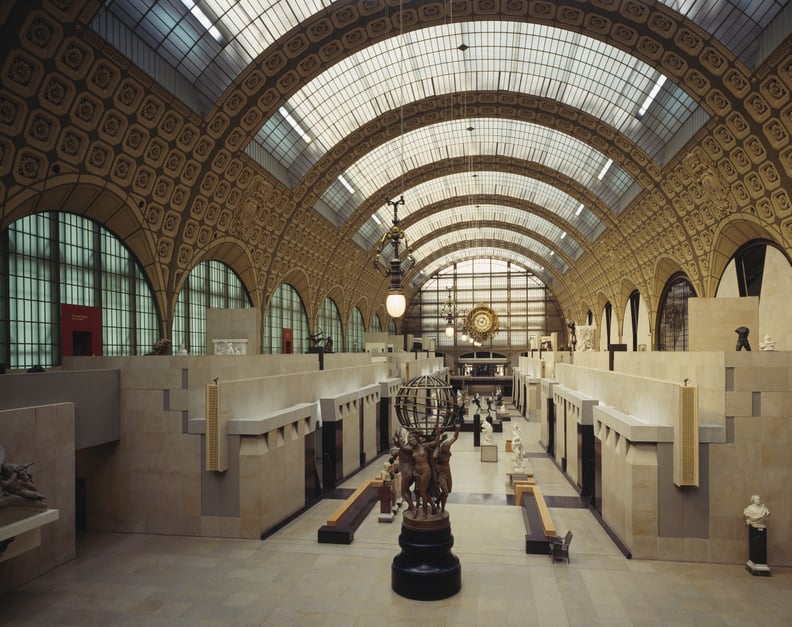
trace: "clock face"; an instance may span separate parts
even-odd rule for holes
[[[498,317],[494,310],[481,302],[468,314],[467,323],[476,336],[479,341],[483,341],[495,335],[498,331]]]
[[[476,314],[473,319],[473,324],[477,331],[482,332],[482,333],[488,331],[492,325],[491,319],[487,312],[481,311]]]

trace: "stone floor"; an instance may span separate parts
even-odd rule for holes
[[[792,626],[792,569],[774,568],[771,578],[750,577],[742,564],[705,564],[630,560],[623,556],[588,510],[579,507],[574,490],[552,462],[543,456],[538,441],[538,424],[520,419],[529,463],[551,506],[551,513],[559,533],[572,529],[571,562],[552,564],[546,556],[524,553],[524,527],[520,510],[506,501],[511,489],[505,474],[510,455],[504,454],[504,439],[510,437],[510,425],[494,436],[500,450],[498,463],[482,463],[471,433],[462,433],[453,448],[454,492],[448,500],[456,553],[462,563],[462,589],[455,597],[433,602],[412,601],[396,595],[390,587],[390,563],[398,551],[399,518],[392,524],[378,523],[376,508],[363,523],[351,545],[317,544],[317,530],[340,503],[328,498],[264,541],[89,533],[78,538],[78,559],[0,598],[0,625],[78,625],[217,626],[274,625],[339,626],[563,625],[689,625]],[[350,488],[375,475],[381,464],[377,462],[342,486]]]

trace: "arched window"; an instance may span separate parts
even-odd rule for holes
[[[375,333],[382,333],[382,328],[381,321],[379,315],[375,313],[372,316],[370,327],[370,332]]]
[[[63,212],[47,212],[21,218],[0,234],[0,302],[8,303],[8,309],[0,305],[0,361],[12,368],[27,368],[37,364],[48,367],[61,363],[60,304],[67,304],[101,308],[103,355],[132,355],[147,353],[161,336],[158,313],[152,291],[138,263],[120,240],[99,224],[81,216]]]
[[[629,305],[631,328],[632,332],[631,335],[632,351],[638,351],[638,333],[640,304],[640,293],[636,290],[631,293],[629,300]]]
[[[610,302],[607,302],[603,308],[601,328],[600,345],[601,350],[608,350],[613,341],[612,330],[612,306]]]
[[[344,340],[343,331],[340,314],[337,306],[333,300],[327,297],[324,301],[317,317],[315,333],[321,333],[325,339],[331,338],[334,352],[344,352]]]
[[[686,351],[688,347],[688,298],[696,296],[695,290],[687,277],[680,273],[671,277],[667,283],[661,296],[657,324],[657,349],[663,351]]]
[[[354,307],[348,322],[347,339],[346,346],[348,346],[349,352],[365,352],[365,333],[363,316],[358,307]]]
[[[206,326],[206,309],[211,308],[243,308],[250,307],[251,303],[243,284],[234,271],[221,261],[209,260],[200,263],[191,271],[178,296],[174,318],[172,340],[174,348],[183,346],[191,354],[207,354]]]
[[[397,329],[396,325],[395,320],[391,319],[389,323],[388,330],[388,335],[396,335],[397,333]]]
[[[307,314],[302,300],[296,289],[288,284],[281,284],[276,289],[270,301],[264,321],[263,334],[263,352],[271,354],[282,354],[284,350],[283,341],[284,329],[291,329],[293,345],[293,352],[300,354],[307,352],[309,331]]]

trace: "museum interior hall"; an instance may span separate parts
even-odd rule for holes
[[[605,625],[792,624],[792,124],[792,7],[783,0],[0,0],[0,625],[312,625]]]

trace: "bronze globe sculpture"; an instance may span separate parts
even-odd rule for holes
[[[454,595],[461,587],[461,567],[458,558],[451,553],[453,542],[449,514],[444,507],[452,485],[450,466],[451,447],[458,437],[460,425],[456,425],[453,436],[449,438],[446,432],[453,427],[456,414],[455,399],[452,387],[439,378],[431,376],[420,376],[412,379],[400,388],[396,398],[395,407],[398,419],[407,434],[394,434],[394,449],[399,459],[402,496],[407,505],[403,518],[399,543],[402,550],[392,561],[392,589],[402,596],[420,600],[438,600]]]

